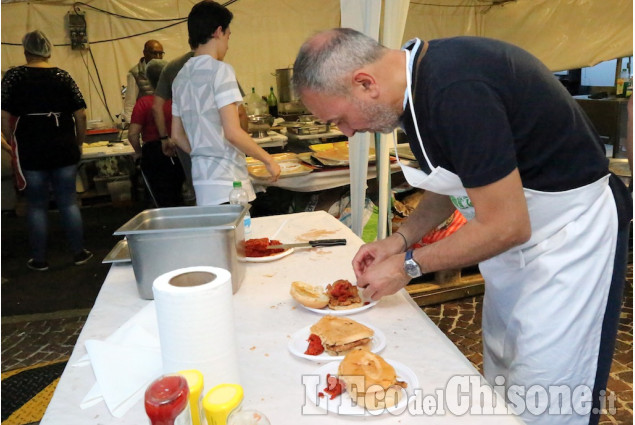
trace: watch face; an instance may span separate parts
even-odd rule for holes
[[[421,272],[420,268],[417,263],[413,260],[411,259],[407,259],[404,264],[404,268],[406,272],[410,277],[415,278],[421,276]]]

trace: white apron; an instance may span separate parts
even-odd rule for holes
[[[531,223],[532,237],[526,242],[478,265],[486,283],[483,310],[484,376],[491,385],[524,385],[526,390],[537,384],[546,390],[553,385],[568,385],[573,395],[575,387],[586,385],[589,399],[595,379],[602,325],[613,270],[618,224],[615,202],[606,177],[586,186],[562,192],[546,192],[524,189]],[[431,174],[399,163],[406,179],[411,186],[450,196],[454,205],[469,220],[474,218],[474,209],[458,176],[443,168],[433,166],[427,155],[420,136],[414,109],[410,71],[407,67],[408,97],[418,140]],[[571,403],[565,403],[564,415],[549,415],[543,402],[533,413],[545,412],[538,417],[525,409],[518,413],[527,423],[554,424],[588,424],[589,415],[570,414]],[[425,54],[428,46],[425,42],[420,58]],[[406,49],[407,63],[411,53]],[[582,395],[578,390],[577,405]]]

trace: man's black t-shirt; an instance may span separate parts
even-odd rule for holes
[[[457,37],[446,39],[431,40],[426,54],[417,66],[420,48],[414,59],[413,83],[414,107],[423,143],[433,166],[440,166],[459,175],[465,188],[479,187],[495,182],[518,167],[524,188],[550,192],[562,191],[586,185],[608,174],[608,161],[598,134],[585,114],[564,87],[540,61],[522,49],[500,41],[476,37]],[[418,142],[408,104],[401,120],[413,151],[424,172],[428,169]]]

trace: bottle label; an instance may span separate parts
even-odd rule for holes
[[[251,233],[251,216],[247,213],[244,218],[244,232],[246,235]]]

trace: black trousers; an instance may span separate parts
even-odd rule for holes
[[[613,274],[602,329],[598,365],[592,396],[592,410],[589,425],[598,425],[601,407],[611,408],[600,402],[604,398],[611,365],[619,323],[625,279],[630,230],[632,217],[632,198],[626,187],[615,175],[611,174],[609,183],[615,199],[618,215],[618,234]]]
[[[148,143],[144,143],[142,147],[141,168],[147,180],[153,195],[159,207],[167,207],[184,206],[185,204],[183,199],[182,188],[185,178],[183,169],[180,162],[177,157],[168,157],[163,154],[160,141],[153,141]]]

